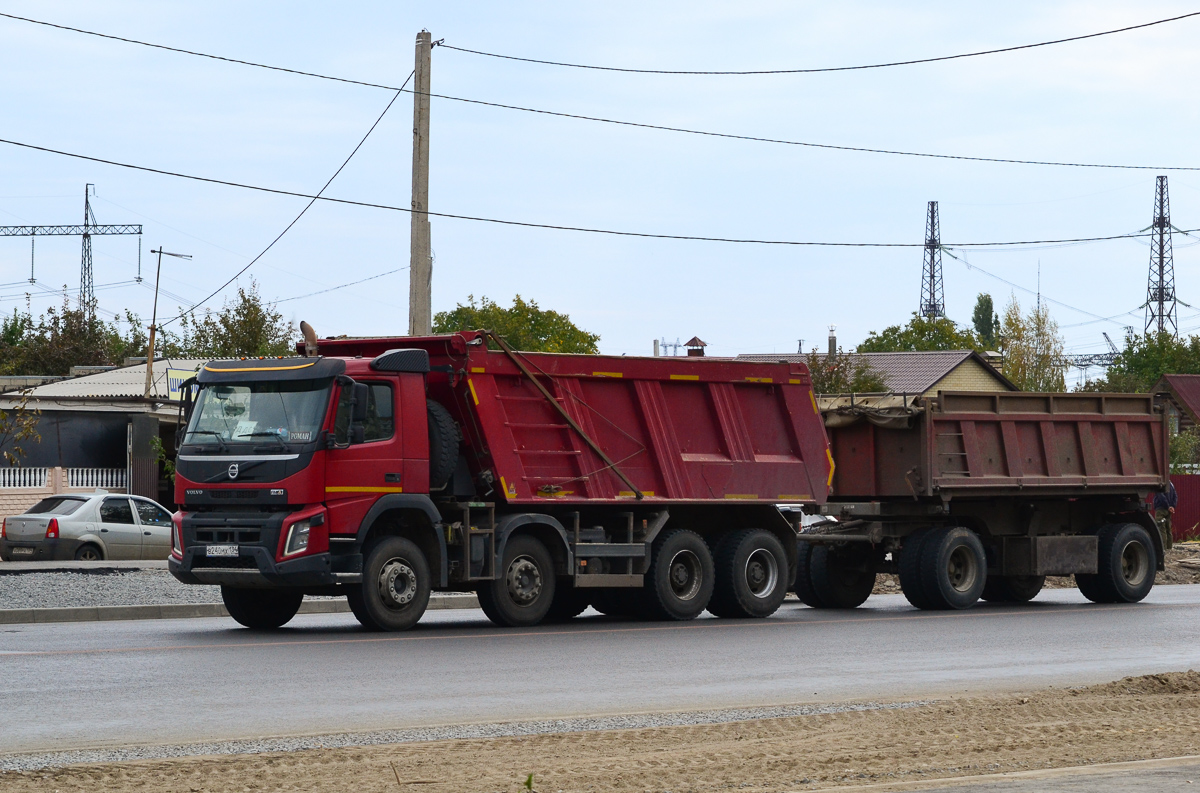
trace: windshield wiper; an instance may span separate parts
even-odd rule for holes
[[[228,451],[228,447],[218,431],[206,430],[191,430],[189,434],[197,434],[212,435],[216,440],[221,451]]]
[[[279,443],[280,447],[285,450],[289,450],[287,444],[277,432],[252,432],[250,433],[243,433],[235,435],[236,438],[265,437],[270,437]]]

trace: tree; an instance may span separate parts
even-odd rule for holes
[[[994,310],[993,300],[990,294],[982,293],[977,296],[977,300],[972,317],[972,323],[976,335],[985,348],[992,349],[996,348],[997,336],[999,331],[1000,321]]]
[[[818,394],[836,394],[880,392],[888,390],[881,376],[871,368],[864,357],[843,352],[840,348],[834,356],[822,353],[815,348],[806,357],[806,363],[811,375],[813,391]]]
[[[1043,305],[1035,308],[1027,315],[1022,315],[1019,304],[1014,295],[1006,308],[1001,327],[1002,351],[1004,355],[1004,374],[1022,390],[1037,392],[1063,391],[1065,387],[1065,371],[1064,342],[1058,331],[1057,323],[1049,314],[1048,308]]]
[[[27,390],[19,393],[19,401],[8,410],[0,409],[0,453],[8,466],[16,466],[25,454],[22,444],[26,441],[38,443],[42,440],[37,430],[39,411],[27,406],[31,394]]]
[[[120,365],[125,357],[145,355],[146,336],[136,315],[127,312],[125,318],[128,328],[123,331],[119,322],[106,322],[96,315],[94,302],[73,307],[65,298],[60,308],[51,307],[35,320],[29,312],[16,311],[0,323],[0,373],[12,375],[67,375],[73,365]]]
[[[459,304],[451,311],[436,313],[432,327],[435,333],[452,333],[457,331],[487,329],[495,332],[515,349],[523,351],[598,354],[599,335],[586,332],[572,323],[568,315],[549,310],[540,309],[535,301],[526,301],[519,295],[515,296],[511,307],[505,309],[485,296],[477,303],[471,294],[467,304]]]
[[[225,300],[219,313],[208,310],[198,319],[193,311],[182,316],[179,336],[164,333],[162,350],[165,354],[197,358],[275,356],[294,354],[295,326],[291,321],[285,322],[275,304],[264,301],[259,292],[257,282],[252,280],[249,289],[239,287],[237,297],[231,300]]]
[[[1167,332],[1128,337],[1125,346],[1103,377],[1097,380],[1090,380],[1079,390],[1119,392],[1148,392],[1163,374],[1200,374],[1200,336],[1177,338]]]
[[[890,326],[879,332],[871,332],[866,339],[858,345],[857,352],[888,352],[980,349],[983,345],[971,330],[961,328],[949,318],[929,318],[914,313],[906,326]]]

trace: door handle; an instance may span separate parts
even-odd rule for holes
[[[146,536],[152,536],[152,533],[149,531],[145,531],[142,533]]]
[[[102,528],[99,530],[103,533],[107,533],[109,530],[106,528]]]

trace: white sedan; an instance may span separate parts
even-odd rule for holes
[[[148,498],[99,492],[95,494],[60,494],[45,498],[22,515],[5,518],[0,533],[0,559],[7,561],[61,560],[75,559],[84,561],[166,559],[171,549],[172,515],[165,508]]]

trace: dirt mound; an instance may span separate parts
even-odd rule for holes
[[[1079,690],[1091,694],[1111,696],[1116,695],[1153,695],[1166,694],[1170,695],[1191,694],[1200,692],[1200,672],[1189,670],[1185,672],[1173,672],[1151,675],[1124,678],[1114,682]]]

